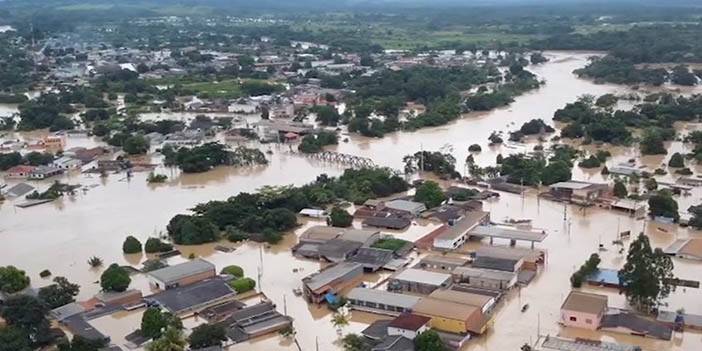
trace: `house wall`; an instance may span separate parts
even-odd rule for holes
[[[584,329],[594,330],[598,329],[600,324],[601,318],[601,313],[600,315],[584,313],[585,312],[566,310],[561,310],[561,320],[562,324],[566,326]]]
[[[459,334],[463,334],[467,332],[466,327],[466,320],[453,319],[425,314],[424,315],[431,318],[430,324],[432,328],[442,331],[446,332]]]
[[[476,277],[464,278],[460,281],[472,287],[476,287],[497,290],[503,290],[511,288],[516,282],[516,276],[513,280],[507,281],[505,280],[493,279],[481,277],[475,278]]]
[[[412,340],[418,335],[425,331],[429,329],[427,325],[426,325],[416,330],[418,331],[414,331],[393,327],[388,327],[388,335],[393,336],[400,335],[409,339]]]
[[[352,299],[348,299],[352,309],[353,308],[360,310],[370,311],[390,315],[398,315],[406,312],[410,312],[410,309],[404,309],[406,308],[393,305],[391,301],[389,301],[386,303],[378,303]]]
[[[393,280],[400,286],[401,290],[407,292],[411,292],[428,295],[439,287],[439,286],[424,284],[416,282],[405,281],[401,280]]]

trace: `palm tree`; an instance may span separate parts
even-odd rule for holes
[[[338,334],[341,335],[343,327],[347,326],[349,324],[349,320],[348,315],[341,310],[333,314],[331,322],[336,329]]]
[[[102,259],[96,256],[93,256],[87,260],[88,264],[92,267],[95,268],[99,267],[103,265],[103,263]]]
[[[176,328],[172,327],[168,327],[161,337],[155,340],[150,344],[146,348],[147,351],[185,351],[187,343],[183,335],[182,331]]]

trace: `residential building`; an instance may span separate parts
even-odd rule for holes
[[[465,266],[470,262],[470,258],[463,256],[457,256],[435,255],[430,255],[421,259],[417,266],[418,268],[432,270],[437,270],[442,271],[449,272],[453,271],[456,267]]]
[[[365,272],[375,272],[382,268],[387,264],[394,259],[393,251],[389,250],[369,247],[362,247],[357,250],[355,254],[348,259],[348,261],[362,264]]]
[[[291,326],[293,321],[291,317],[283,315],[276,310],[276,306],[270,302],[262,302],[253,306],[245,307],[232,313],[230,317],[223,322],[227,327],[227,336],[236,343],[242,342],[248,340],[264,335],[282,330]]]
[[[444,300],[477,307],[480,308],[483,314],[488,314],[494,307],[496,303],[496,299],[494,297],[456,290],[448,289],[437,289],[428,296],[438,300]]]
[[[395,291],[402,291],[423,294],[428,294],[441,287],[447,287],[451,282],[451,275],[449,274],[429,271],[411,268],[409,268],[402,271],[389,279],[388,290]]]
[[[500,257],[482,256],[478,256],[473,260],[472,265],[474,268],[478,268],[496,270],[508,272],[519,272],[521,269],[523,263],[523,259],[519,258],[506,258]]]
[[[422,203],[406,200],[400,199],[385,202],[384,207],[391,210],[400,212],[404,212],[410,214],[414,216],[418,216],[422,212],[427,210],[426,206]]]
[[[353,286],[360,282],[363,274],[363,267],[361,264],[346,262],[341,262],[318,272],[310,275],[302,279],[303,287],[303,291],[305,296],[308,301],[316,303],[320,303],[324,301],[327,294],[335,295],[345,289]]]
[[[546,256],[544,252],[539,250],[534,250],[526,248],[506,246],[481,246],[475,253],[476,258],[486,257],[495,258],[499,258],[515,260],[522,260],[521,269],[536,271],[539,265],[544,263]]]
[[[313,243],[322,244],[330,240],[335,239],[339,237],[344,233],[345,229],[336,227],[326,226],[312,226],[306,230],[300,235],[299,240],[302,243]]]
[[[196,283],[215,276],[216,272],[215,265],[202,259],[195,259],[183,263],[156,270],[149,273],[151,283],[155,288],[164,290]]]
[[[380,231],[376,230],[347,229],[341,234],[340,238],[344,240],[350,241],[354,241],[360,243],[365,247],[369,247],[380,239]]]
[[[420,298],[416,296],[408,295],[375,289],[356,287],[351,290],[346,296],[351,308],[363,311],[381,314],[392,315],[398,315],[402,313],[410,312],[413,306],[418,302]]]
[[[81,160],[74,158],[66,156],[62,156],[52,162],[52,166],[58,169],[69,170],[78,169],[84,164]]]
[[[561,307],[561,323],[566,326],[571,327],[595,330],[599,328],[603,317],[607,309],[608,300],[607,297],[608,296],[577,291],[572,290]]]
[[[370,351],[415,351],[414,343],[412,340],[402,336],[387,336],[378,344],[372,347]]]
[[[5,178],[12,179],[25,179],[29,178],[30,174],[34,171],[36,167],[32,166],[19,165],[10,168],[6,171]]]
[[[635,313],[628,311],[618,311],[615,313],[608,313],[603,316],[599,326],[601,330],[606,331],[626,334],[664,340],[672,340],[672,330],[668,325]]]
[[[183,286],[179,286],[168,289],[147,297],[146,301],[155,301],[159,305],[175,315],[182,317],[189,316],[200,312],[208,308],[234,300],[237,294],[229,285],[229,280],[218,278],[212,278]]]
[[[332,262],[340,262],[348,259],[355,254],[362,245],[361,243],[354,241],[339,239],[333,239],[323,244],[319,245],[318,251],[320,257]]]
[[[429,330],[429,326],[431,319],[430,317],[409,313],[405,313],[400,315],[390,322],[388,326],[387,332],[389,336],[402,336],[414,341],[417,336],[425,331]]]
[[[609,190],[607,184],[596,184],[587,182],[575,181],[568,181],[564,182],[559,182],[549,186],[549,194],[556,199],[582,205],[591,205]]]
[[[518,275],[513,272],[500,271],[496,270],[468,267],[457,267],[452,273],[454,280],[468,286],[496,290],[505,290],[509,289],[516,284]]]
[[[413,308],[413,313],[431,318],[430,325],[432,328],[449,333],[462,334],[470,333],[477,334],[483,334],[487,328],[487,321],[478,307],[442,300],[425,297],[420,300]]]
[[[434,238],[433,245],[436,250],[454,250],[458,248],[466,242],[469,236],[469,232],[479,225],[489,223],[489,212],[483,211],[471,211],[466,213],[463,217],[456,221],[448,224],[444,231]]]
[[[696,260],[702,260],[702,239],[698,238],[689,238],[685,239],[679,239],[674,242],[663,250],[666,254],[675,256],[680,258]]]
[[[65,170],[49,166],[39,166],[32,170],[29,174],[28,179],[37,180],[42,180],[46,179],[62,174]]]

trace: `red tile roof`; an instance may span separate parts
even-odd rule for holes
[[[424,316],[409,313],[405,313],[392,320],[388,326],[388,327],[392,327],[406,330],[417,331],[422,327],[428,324],[431,318]]]
[[[36,167],[23,165],[17,165],[19,166],[15,166],[7,170],[7,173],[28,173],[32,172],[35,168]]]

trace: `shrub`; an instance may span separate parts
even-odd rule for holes
[[[684,158],[680,153],[676,152],[671,157],[668,164],[669,167],[678,168],[680,168],[685,167]]]
[[[50,276],[53,274],[47,268],[39,273],[39,275],[41,278],[45,278]]]
[[[233,276],[237,278],[241,278],[244,276],[244,272],[242,268],[240,266],[234,265],[230,265],[225,267],[221,270],[221,274],[228,274]]]
[[[477,144],[473,144],[469,146],[468,151],[473,152],[481,152],[481,146]]]
[[[256,284],[256,283],[253,279],[246,277],[242,278],[240,278],[232,281],[229,283],[230,285],[236,292],[240,294],[251,290],[255,288]]]
[[[331,226],[338,227],[351,227],[353,220],[353,216],[343,209],[338,207],[334,207],[331,211],[329,218],[329,223],[330,221]]]
[[[144,246],[145,253],[154,253],[167,252],[173,250],[173,246],[170,244],[165,242],[158,238],[148,238]]]
[[[126,254],[131,254],[140,253],[142,250],[142,245],[139,240],[134,237],[135,236],[128,236],[125,240],[123,244],[123,252]]]
[[[100,280],[100,284],[103,290],[106,291],[122,292],[126,290],[131,282],[128,272],[123,268],[116,264],[111,264],[102,274]]]
[[[590,157],[578,163],[578,166],[582,168],[594,168],[598,167],[602,164],[601,163],[600,159],[593,155],[590,156]]]
[[[681,175],[691,175],[694,173],[688,168],[682,168],[677,170],[676,169],[675,173]]]

